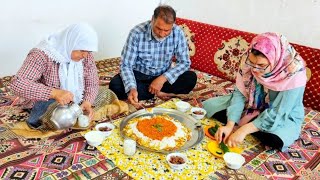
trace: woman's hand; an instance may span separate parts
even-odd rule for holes
[[[229,147],[234,147],[238,146],[242,143],[246,136],[247,135],[260,130],[254,126],[253,123],[250,123],[243,126],[242,126],[232,134],[231,134],[227,140],[226,145]]]
[[[73,101],[73,95],[70,91],[58,89],[52,89],[50,96],[50,99],[54,99],[61,105],[66,105]]]
[[[242,127],[240,128],[230,135],[225,144],[229,147],[234,147],[238,146],[242,143],[245,138],[247,134],[245,130],[241,129],[244,127]]]
[[[215,135],[215,138],[219,144],[220,143],[222,142],[222,139],[225,144],[227,138],[228,138],[232,131],[235,123],[232,121],[228,121],[228,123],[224,126],[219,127]]]
[[[92,106],[92,104],[88,101],[83,101],[81,105],[80,106],[82,109],[85,115],[88,115],[90,120],[93,118],[94,112]]]

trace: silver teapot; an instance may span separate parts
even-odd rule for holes
[[[67,105],[60,105],[56,107],[52,113],[51,119],[50,119],[53,124],[57,130],[69,128],[74,126],[77,121],[78,116],[82,114],[83,114],[83,112],[81,108],[78,104],[74,103]]]

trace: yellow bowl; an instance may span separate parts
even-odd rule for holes
[[[225,153],[219,148],[219,143],[217,141],[213,140],[214,141],[210,141],[207,145],[208,151],[212,153],[213,155],[217,157],[222,158]],[[243,150],[242,148],[234,147],[229,147],[230,152],[232,152],[240,154],[244,151]]]

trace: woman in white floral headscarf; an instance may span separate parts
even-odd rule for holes
[[[29,109],[34,108],[35,104],[39,107],[36,112],[32,110],[30,117],[27,121],[30,127],[40,127],[39,117],[53,101],[57,101],[60,105],[65,105],[71,102],[79,104],[86,113],[92,118],[93,112],[92,105],[97,95],[99,86],[97,70],[92,53],[90,52],[98,50],[98,38],[94,29],[87,24],[82,23],[71,25],[61,31],[54,33],[44,40],[40,42],[37,46],[30,51],[22,66],[12,81],[11,86],[14,93],[22,99],[22,104],[24,108]]]

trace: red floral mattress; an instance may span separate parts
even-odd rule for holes
[[[177,18],[177,23],[183,27],[188,40],[192,63],[191,67],[200,71],[208,73],[231,81],[235,81],[235,76],[238,69],[240,54],[245,51],[252,39],[257,34],[217,26],[190,20],[179,18]],[[304,105],[316,110],[320,110],[320,49],[305,46],[296,44],[292,44],[295,48],[305,60],[307,64],[308,71],[311,75],[311,77],[307,84],[304,99]]]

